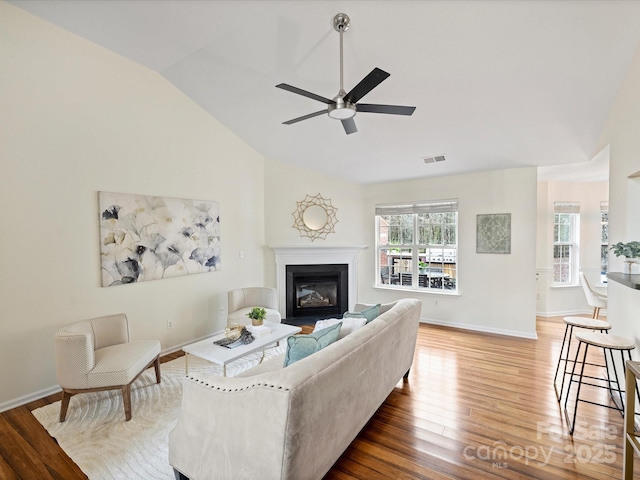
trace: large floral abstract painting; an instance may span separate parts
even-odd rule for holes
[[[220,223],[218,202],[181,199],[117,193],[99,192],[102,286],[111,286],[220,270]]]

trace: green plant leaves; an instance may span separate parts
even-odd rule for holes
[[[609,248],[617,257],[622,256],[629,258],[640,258],[640,242],[636,241],[631,241],[633,242],[625,243],[619,242]]]

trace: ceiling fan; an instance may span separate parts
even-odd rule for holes
[[[350,27],[350,19],[346,14],[340,13],[333,18],[334,29],[340,33],[340,89],[336,97],[329,99],[284,83],[276,85],[276,87],[328,104],[328,108],[284,122],[283,124],[289,125],[327,113],[330,118],[341,120],[343,126],[347,135],[358,132],[353,118],[358,112],[390,114],[411,116],[417,107],[390,105],[356,103],[391,75],[376,67],[347,94],[343,87],[343,33]]]

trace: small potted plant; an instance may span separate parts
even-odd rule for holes
[[[631,267],[633,263],[637,263],[635,259],[640,258],[640,242],[636,241],[631,241],[633,242],[625,243],[619,242],[609,248],[616,256],[616,257],[623,256],[626,258],[625,263],[627,266],[628,273],[631,273]]]
[[[267,313],[265,309],[261,307],[253,307],[247,315],[252,321],[252,326],[259,326],[263,325],[263,323],[266,317]]]
[[[428,273],[428,263],[421,261],[419,263],[419,272],[420,274],[424,274]]]

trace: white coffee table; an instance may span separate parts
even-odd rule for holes
[[[223,366],[224,377],[227,375],[226,365],[240,358],[257,351],[262,350],[263,354],[260,363],[264,358],[264,352],[265,348],[301,331],[300,327],[280,323],[264,322],[264,325],[272,329],[272,334],[256,338],[252,343],[231,349],[214,344],[214,341],[224,338],[224,332],[220,332],[208,338],[183,347],[182,349],[185,353],[185,366],[186,372],[188,375],[188,357],[190,354],[206,360]]]

